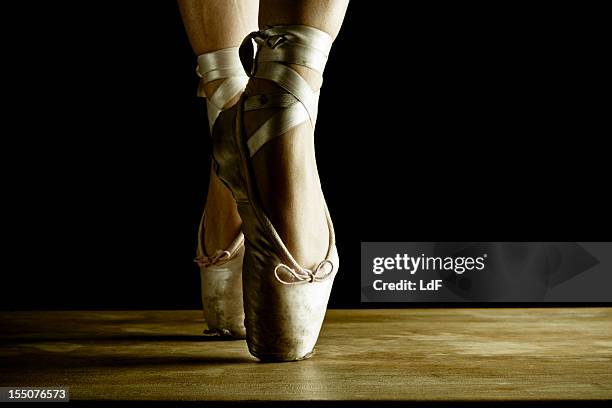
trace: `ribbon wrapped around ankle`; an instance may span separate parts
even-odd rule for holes
[[[232,255],[229,251],[225,250],[218,250],[211,256],[200,255],[193,260],[201,267],[207,267],[224,263],[230,260]]]
[[[274,270],[274,275],[279,282],[285,285],[289,285],[319,282],[326,280],[331,276],[334,270],[334,266],[330,259],[326,259],[318,264],[314,271],[303,268],[296,270],[282,263],[277,265]],[[290,275],[292,280],[286,280],[280,277],[279,273]],[[328,271],[324,271],[324,268],[328,263],[330,267]]]
[[[289,26],[274,26],[261,30],[252,32],[246,36],[239,48],[239,56],[246,73],[250,76],[256,76],[258,63],[275,62],[290,63],[305,66],[320,73],[324,70],[333,41],[332,37],[328,34],[313,27],[302,25],[293,25]],[[254,51],[253,40],[258,46],[257,52]]]

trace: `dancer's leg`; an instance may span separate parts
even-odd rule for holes
[[[256,181],[263,203],[264,209],[295,259],[306,268],[311,268],[323,259],[328,249],[328,230],[324,210],[324,205],[315,158],[313,130],[308,120],[301,125],[266,144],[253,158],[253,163]],[[259,23],[261,29],[273,25],[307,25],[326,32],[334,38],[338,34],[349,0],[260,0]],[[245,113],[245,125],[248,133],[252,134],[260,124],[277,111],[277,109],[265,109]],[[246,94],[251,95],[263,94],[274,92],[279,89],[277,85],[269,81],[252,78],[247,87]],[[321,85],[321,78],[319,74],[303,66],[292,65],[307,81],[315,92]],[[332,137],[335,135],[322,135],[318,137]]]
[[[178,3],[186,30],[193,49],[196,55],[231,47],[237,47],[248,33],[257,29],[258,0],[179,0]],[[206,251],[211,254],[218,249],[226,248],[235,238],[240,230],[241,221],[236,209],[236,205],[230,192],[211,170],[206,206],[206,223],[204,230]],[[216,80],[205,85],[204,89],[208,98],[212,95],[222,80]],[[236,102],[236,98],[228,103],[229,106]]]

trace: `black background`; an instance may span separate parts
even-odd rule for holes
[[[331,298],[332,307],[360,307],[359,259],[360,241],[500,241],[507,240],[556,241],[599,240],[609,233],[609,101],[605,72],[609,74],[603,38],[602,11],[506,3],[485,6],[438,2],[410,3],[353,1],[327,65],[317,127],[317,152],[323,186],[335,224],[342,267]],[[199,308],[199,275],[193,260],[197,225],[206,196],[210,146],[203,102],[195,97],[194,59],[174,1],[76,2],[31,2],[3,5],[2,108],[3,234],[1,309],[95,308]]]

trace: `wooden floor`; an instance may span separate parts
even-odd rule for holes
[[[0,312],[0,386],[69,386],[72,400],[172,400],[195,401],[278,400],[412,400],[505,400],[612,399],[612,308],[561,309],[414,309],[392,310],[330,310],[314,358],[303,362],[275,364],[258,363],[248,352],[244,341],[212,341],[199,335],[203,328],[199,311]]]

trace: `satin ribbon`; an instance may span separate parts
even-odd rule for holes
[[[306,283],[321,282],[327,279],[332,275],[334,268],[333,264],[328,258],[318,264],[314,271],[303,268],[297,271],[282,263],[277,265],[274,270],[274,275],[279,282],[285,285],[303,284]],[[283,271],[291,275],[296,280],[292,281],[283,280],[279,275],[279,271]],[[327,263],[331,266],[330,271],[321,275],[319,274]]]
[[[258,62],[276,62],[289,63],[301,65],[322,73],[326,64],[333,40],[329,34],[315,28],[301,25],[276,26],[261,30],[252,32],[247,35],[239,47],[239,57],[246,73],[250,78],[256,75]],[[254,48],[253,41],[258,45],[257,52]],[[288,42],[288,47],[280,46]]]
[[[195,262],[201,267],[207,267],[215,265],[228,261],[231,257],[231,253],[226,250],[218,250],[211,256],[207,256],[201,255],[195,258],[194,262]]]

